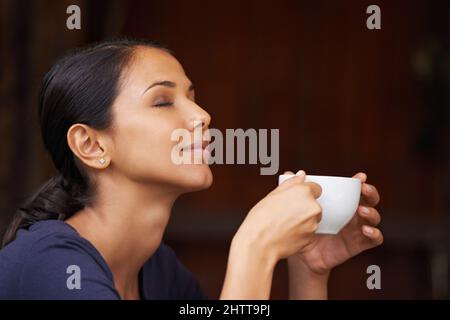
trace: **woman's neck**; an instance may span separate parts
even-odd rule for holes
[[[129,181],[114,181],[105,179],[98,186],[100,191],[92,205],[81,210],[70,218],[66,222],[75,228],[80,234],[95,246],[107,263],[113,274],[115,285],[122,298],[136,297],[139,291],[138,278],[139,272],[143,265],[153,254],[160,245],[170,214],[173,204],[179,194],[171,190]]]

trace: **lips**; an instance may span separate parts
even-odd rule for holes
[[[182,148],[183,151],[192,151],[196,149],[198,149],[205,150],[211,142],[204,140],[202,141],[198,141],[191,144],[187,146]]]

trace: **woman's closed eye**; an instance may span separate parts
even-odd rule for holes
[[[159,102],[154,104],[154,106],[159,107],[172,106],[173,104],[173,102],[167,101],[163,102]]]
[[[157,107],[161,107],[172,106],[173,104],[173,100],[171,97],[164,95],[159,97],[155,99],[154,100],[153,106]]]

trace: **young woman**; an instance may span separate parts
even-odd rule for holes
[[[43,141],[59,173],[45,184],[16,214],[4,238],[4,246],[0,253],[0,299],[200,299],[205,297],[194,277],[177,259],[174,253],[162,240],[174,201],[182,194],[207,188],[212,184],[212,175],[208,163],[176,165],[171,159],[171,152],[176,143],[170,139],[172,131],[181,128],[193,133],[197,123],[202,126],[203,134],[207,135],[211,116],[195,102],[194,88],[180,64],[168,50],[152,42],[125,40],[103,42],[74,52],[60,59],[45,76],[40,93],[39,116]],[[377,189],[366,183],[365,173],[355,175],[363,182],[361,205],[351,222],[337,235],[314,235],[322,211],[316,200],[321,191],[317,184],[304,182],[305,172],[299,171],[296,176],[277,187],[252,208],[232,240],[221,299],[269,299],[274,266],[281,259],[288,258],[290,297],[294,299],[321,299],[327,297],[327,281],[331,269],[357,254],[382,243],[382,233],[375,227],[381,220],[375,207],[379,200]],[[182,154],[191,154],[208,146],[203,140],[181,149]]]

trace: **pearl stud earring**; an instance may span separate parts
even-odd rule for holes
[[[104,158],[100,158],[102,159],[99,159],[100,164],[103,164],[101,165],[105,164],[106,160]]]

